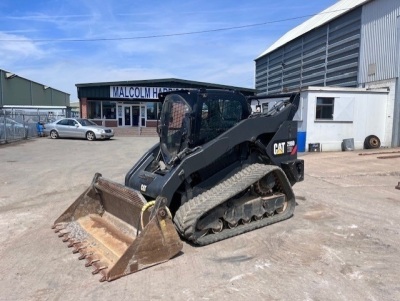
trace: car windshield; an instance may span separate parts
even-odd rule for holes
[[[97,126],[97,124],[87,119],[75,119],[83,126]]]

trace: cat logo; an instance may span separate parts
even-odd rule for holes
[[[274,143],[273,148],[273,154],[276,155],[281,155],[285,154],[285,150],[286,142],[281,142],[279,143]]]

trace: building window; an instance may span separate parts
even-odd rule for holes
[[[316,120],[333,120],[334,106],[334,98],[318,97],[317,96],[316,113]]]
[[[147,119],[150,120],[157,120],[159,116],[158,103],[159,102],[149,102],[146,104],[147,108]]]
[[[269,109],[269,102],[265,102],[267,103],[262,103],[262,113],[267,113]]]
[[[101,117],[101,102],[97,101],[88,101],[88,108],[87,110],[88,118],[93,119],[100,119]]]
[[[107,102],[103,102],[102,105],[103,106],[102,110],[103,118],[108,119],[116,119],[116,105],[115,103]]]
[[[90,119],[116,119],[116,103],[112,102],[90,101],[88,101],[87,110],[87,117]]]

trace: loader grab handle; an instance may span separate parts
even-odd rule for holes
[[[141,211],[140,224],[140,229],[144,229],[145,225],[144,224],[144,213],[149,209],[155,205],[155,200],[149,202],[144,205]],[[147,222],[146,225],[148,222],[147,220]],[[138,230],[139,232],[139,229]]]
[[[140,223],[141,229],[145,229],[144,228],[147,224],[147,222],[145,226],[144,215],[144,213],[148,210],[155,206],[156,202],[156,200],[154,200],[149,202],[144,205],[141,211],[141,220],[140,218],[141,224]],[[170,219],[171,218],[172,220],[172,215],[168,207],[165,207],[165,209]]]

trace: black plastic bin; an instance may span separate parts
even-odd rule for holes
[[[321,152],[321,144],[319,143],[309,143],[308,146],[309,152]]]

